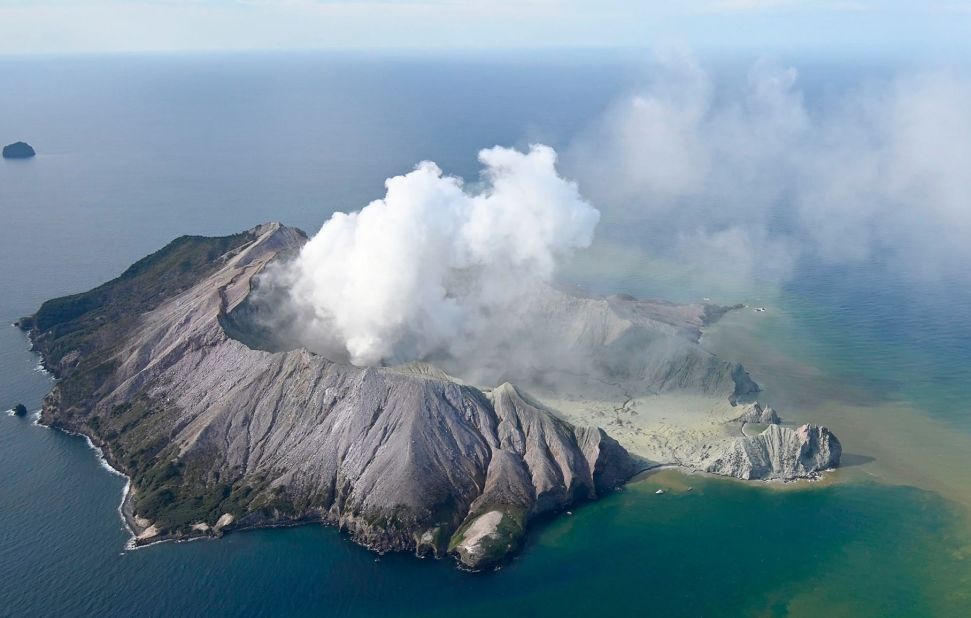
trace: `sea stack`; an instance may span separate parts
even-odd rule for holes
[[[7,145],[3,148],[2,155],[3,159],[27,159],[35,156],[35,150],[28,144],[22,141]]]
[[[26,416],[27,412],[27,408],[22,403],[18,403],[13,409],[14,416]]]

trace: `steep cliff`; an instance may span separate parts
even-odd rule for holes
[[[788,479],[814,476],[818,472],[838,467],[842,450],[840,442],[827,428],[807,424],[794,429],[772,424],[760,435],[721,442],[710,447],[694,465],[707,472],[744,479]]]

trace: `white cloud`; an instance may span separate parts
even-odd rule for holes
[[[900,77],[882,84],[835,93],[811,109],[804,102],[795,70],[760,61],[751,68],[746,84],[715,87],[708,73],[684,54],[662,58],[652,73],[654,79],[640,92],[616,104],[594,130],[580,140],[570,154],[568,165],[588,196],[614,219],[629,218],[653,230],[663,245],[653,248],[705,268],[743,277],[783,280],[800,257],[850,263],[878,256],[908,276],[971,276],[964,267],[971,255],[971,99],[969,80],[949,72]]]

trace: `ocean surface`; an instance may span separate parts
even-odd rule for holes
[[[218,541],[173,542],[125,552],[127,535],[117,511],[125,479],[107,470],[84,440],[0,413],[0,616],[322,615],[333,616],[657,615],[662,616],[971,616],[971,339],[971,291],[945,281],[920,283],[900,277],[877,256],[851,267],[804,263],[787,283],[727,286],[646,253],[652,234],[604,217],[595,247],[560,275],[595,291],[766,306],[767,312],[737,311],[704,335],[706,346],[744,363],[789,422],[823,421],[841,437],[845,467],[822,482],[779,487],[661,472],[634,481],[623,491],[536,525],[519,557],[495,573],[459,573],[450,562],[374,554],[350,543],[332,528],[310,526],[230,534]],[[46,299],[92,288],[180,234],[227,234],[273,219],[314,232],[332,211],[357,209],[383,194],[383,179],[433,159],[448,172],[475,179],[479,147],[544,142],[562,149],[644,74],[636,58],[587,56],[391,58],[378,55],[256,54],[235,56],[141,56],[0,59],[0,142],[29,141],[40,154],[29,161],[0,161],[0,325],[32,312]],[[0,328],[0,411],[22,401],[34,412],[51,384],[18,329]],[[812,64],[802,74],[821,79],[833,72]],[[619,269],[616,246],[631,250]]]

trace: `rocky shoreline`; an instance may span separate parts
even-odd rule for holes
[[[133,507],[134,493],[130,477],[112,465],[108,459],[103,448],[98,446],[90,435],[70,431],[56,425],[48,425],[37,419],[40,425],[70,434],[85,437],[92,448],[113,473],[125,478],[126,482],[118,512],[121,519],[131,536],[127,549],[137,549],[167,542],[180,542],[221,538],[225,533],[276,528],[284,528],[312,524],[331,526],[346,533],[338,523],[313,515],[293,520],[269,520],[265,522],[240,525],[234,521],[229,521],[220,526],[170,534],[151,534],[151,522],[136,518]],[[716,478],[726,478],[725,474],[715,473],[690,465],[675,463],[643,463],[631,476],[632,481],[644,475],[664,470],[676,470],[688,475]],[[768,479],[737,479],[749,482],[760,482],[768,485],[819,481],[825,473],[836,471],[835,467],[811,473],[805,476],[787,479],[774,478]],[[348,533],[346,539],[380,555],[396,550],[385,545],[370,544]],[[416,556],[422,557],[428,555],[416,551]],[[473,573],[476,569],[465,568]],[[458,561],[459,566],[463,568],[463,563]],[[433,554],[437,559],[442,557]]]

